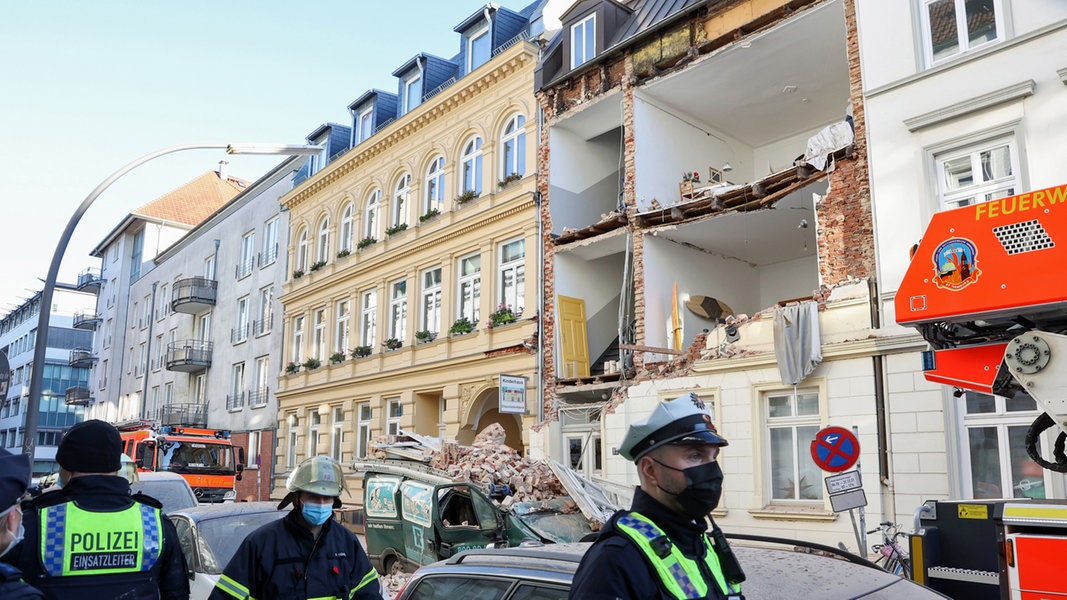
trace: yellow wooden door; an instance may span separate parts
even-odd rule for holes
[[[559,295],[557,304],[562,364],[562,370],[561,377],[565,378],[586,377],[590,375],[590,364],[584,304],[584,300]]]

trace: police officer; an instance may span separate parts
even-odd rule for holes
[[[620,511],[611,518],[583,558],[574,577],[569,598],[584,600],[742,599],[739,586],[744,576],[721,531],[713,524],[712,536],[707,534],[709,513],[717,506],[721,493],[723,474],[717,462],[718,450],[728,442],[718,434],[703,403],[696,394],[689,393],[673,400],[660,403],[646,419],[632,423],[619,449],[620,454],[637,465],[640,480],[629,511]]]
[[[335,509],[341,506],[340,496],[345,487],[341,466],[329,456],[317,456],[304,460],[290,475],[285,486],[289,492],[279,505],[279,510],[292,503],[294,508],[283,518],[264,525],[247,536],[225,569],[210,596],[212,600],[238,600],[307,599],[382,600],[378,576],[355,535],[331,518]]]
[[[21,568],[27,581],[42,591],[47,598],[89,600],[140,599],[187,600],[189,595],[188,576],[174,525],[161,513],[161,504],[153,498],[139,494],[131,496],[128,481],[118,475],[122,450],[121,434],[111,425],[101,420],[89,420],[71,427],[60,442],[56,456],[62,488],[44,494],[24,504],[26,539],[9,555],[13,564]]]
[[[22,512],[19,502],[30,486],[31,467],[28,455],[14,454],[0,448],[0,557],[5,555],[20,542],[24,535],[24,526],[22,520]],[[22,581],[22,573],[16,567],[0,562],[0,598],[7,600],[39,600],[44,598],[43,594]]]

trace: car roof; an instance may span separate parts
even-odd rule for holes
[[[139,472],[138,475],[140,481],[155,481],[178,480],[185,481],[185,478],[179,474],[166,471],[147,471],[143,472]]]
[[[200,504],[196,506],[173,511],[170,516],[182,516],[197,522],[234,515],[258,513],[272,513],[277,512],[283,514],[289,511],[279,510],[274,502],[239,502],[212,504]]]

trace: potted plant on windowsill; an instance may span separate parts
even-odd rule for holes
[[[354,359],[366,357],[370,355],[372,351],[372,347],[368,345],[364,345],[358,346],[350,350],[350,356]]]
[[[308,371],[310,371],[319,368],[321,365],[321,361],[315,358],[309,358],[304,362],[302,366]]]
[[[301,278],[304,274],[303,270],[298,269],[293,271],[292,275],[293,279],[297,279]]]
[[[294,374],[298,372],[301,365],[295,362],[291,361],[286,364],[285,371],[286,374],[290,375]]]
[[[382,346],[389,350],[395,350],[401,348],[403,345],[402,341],[396,338],[390,338],[382,342]]]
[[[339,364],[345,360],[345,354],[341,352],[334,352],[329,358],[331,364]]]
[[[439,210],[435,208],[432,208],[422,215],[419,218],[420,223],[425,223],[425,222],[437,217],[441,214]]]
[[[512,310],[511,305],[506,305],[501,303],[494,312],[490,314],[490,328],[502,325],[513,323],[518,320],[518,314]]]
[[[463,335],[473,331],[475,324],[470,321],[467,317],[461,317],[455,321],[449,330],[450,334],[457,335]]]
[[[392,236],[401,232],[405,231],[408,227],[407,223],[400,223],[389,227],[385,230],[386,236]]]
[[[475,190],[471,189],[472,190],[466,190],[461,193],[455,197],[455,203],[461,205],[466,203],[478,197],[479,193]]]
[[[436,333],[428,330],[421,330],[416,332],[415,333],[415,338],[421,342],[426,343],[434,341],[437,335]]]
[[[378,241],[375,237],[368,236],[358,241],[357,244],[357,249],[362,250],[373,245]]]
[[[336,254],[337,258],[343,258],[348,256],[351,254],[350,250],[346,249],[342,249]]]
[[[514,172],[509,174],[503,179],[498,182],[499,187],[502,189],[514,182],[522,179],[522,175]]]
[[[310,265],[309,269],[312,273],[322,268],[327,264],[326,261],[320,260]]]

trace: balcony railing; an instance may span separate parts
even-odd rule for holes
[[[73,327],[77,329],[90,330],[96,330],[96,329],[101,321],[100,315],[93,313],[75,313],[73,319]]]
[[[246,341],[248,337],[249,327],[247,323],[231,329],[231,343],[235,344]]]
[[[255,257],[249,256],[236,266],[236,278],[240,279],[251,274],[254,269],[255,263]]]
[[[259,253],[259,263],[261,267],[271,264],[276,261],[278,254],[278,245],[275,244]]]
[[[71,387],[66,390],[66,405],[84,406],[90,404],[93,400],[90,388],[84,387]]]
[[[194,314],[201,312],[215,306],[217,297],[217,280],[200,277],[194,277],[177,281],[174,285],[172,293],[171,307],[173,311]]]
[[[93,268],[87,268],[78,275],[76,285],[78,289],[93,292],[99,292],[102,285],[101,273],[99,269]]]
[[[69,360],[69,366],[74,367],[86,367],[91,366],[96,362],[96,358],[91,349],[81,348],[76,348],[71,350]]]
[[[264,320],[259,320],[253,321],[252,327],[253,335],[256,336],[260,336],[271,331],[272,327],[273,315]]]
[[[167,370],[192,373],[201,371],[211,366],[213,349],[212,342],[193,340],[186,340],[168,343],[166,361]]]
[[[161,426],[181,426],[207,428],[207,404],[169,404],[159,408],[156,417]]]
[[[267,405],[269,397],[269,388],[263,387],[258,389],[248,391],[248,402],[250,407],[261,407]]]
[[[226,396],[226,408],[231,411],[240,409],[244,407],[246,396],[246,392],[242,391],[236,394],[231,394]]]

